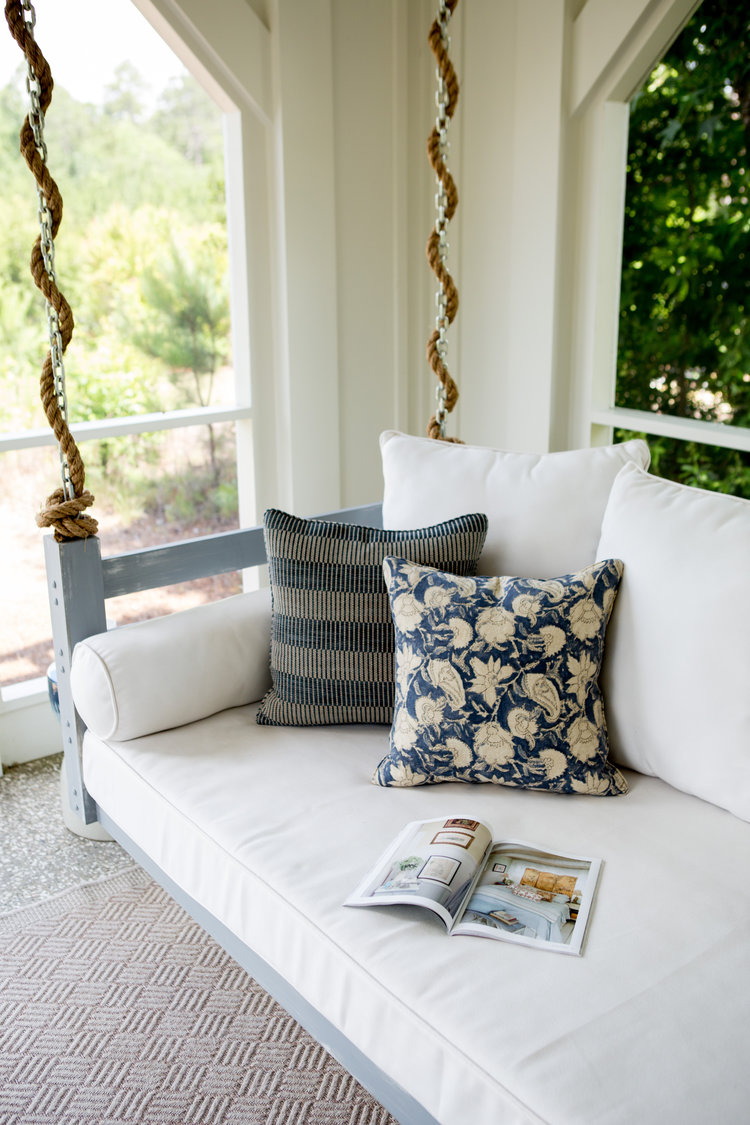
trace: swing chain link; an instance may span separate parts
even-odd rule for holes
[[[437,136],[437,157],[443,168],[447,170],[449,149],[448,130],[451,96],[442,66],[439,61],[435,72],[437,83],[435,97],[437,112],[435,124],[435,132]],[[449,211],[450,203],[443,176],[437,173],[437,190],[434,201],[436,210],[435,233],[437,237],[436,251],[442,274],[446,276],[449,250],[448,237]],[[445,366],[448,349],[447,332],[451,322],[448,310],[448,293],[442,281],[435,294],[436,310],[434,341],[434,349],[441,366]],[[446,437],[446,418],[449,410],[445,383],[440,381],[435,389],[436,406],[434,418],[441,439]],[[446,0],[439,0],[438,11],[436,20],[443,52],[446,57],[452,44],[447,29],[452,12]]]
[[[437,87],[435,97],[437,108],[436,127],[439,139],[439,154],[446,167],[448,162],[449,143],[448,138],[448,109],[450,98],[447,86],[441,69],[438,65],[436,72],[437,78]],[[449,248],[447,236],[448,222],[446,215],[448,199],[443,180],[438,176],[435,203],[437,215],[436,220],[436,230],[438,237],[438,253],[442,267],[446,266]],[[435,325],[438,335],[436,350],[440,358],[444,363],[447,352],[447,330],[450,322],[447,313],[446,293],[443,287],[439,285],[436,295],[437,311]],[[446,0],[440,0],[438,16],[442,46],[446,52],[450,50],[450,39],[447,28],[450,15],[447,8]],[[436,419],[444,432],[445,418],[445,393],[441,384],[437,389],[438,408]]]
[[[64,349],[58,313],[50,301],[45,300],[55,395],[64,420],[68,423],[68,414],[63,353]],[[26,86],[30,103],[29,119],[38,153],[43,163],[47,162],[47,147],[44,135],[45,120],[40,98],[41,90],[39,79],[30,60],[27,59]],[[38,214],[40,233],[40,248],[45,269],[52,283],[56,283],[53,225],[53,221],[44,192],[37,182]],[[59,451],[63,493],[68,500],[75,496],[75,490],[71,478],[69,461],[61,446]],[[37,15],[30,0],[20,0],[27,32],[33,38]]]

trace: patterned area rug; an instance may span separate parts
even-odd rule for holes
[[[0,1125],[287,1125],[395,1125],[393,1118],[139,868],[134,867],[0,918]]]

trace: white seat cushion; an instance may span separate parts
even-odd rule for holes
[[[444,1125],[475,1125],[579,1125],[583,1122],[741,1122],[747,1117],[746,1044],[750,1013],[750,884],[747,879],[748,825],[649,776],[628,772],[631,793],[616,800],[451,783],[396,791],[370,785],[369,776],[388,745],[383,727],[260,727],[250,706],[222,713],[184,728],[108,746],[86,733],[83,776],[94,798],[172,879],[259,953],[376,1064],[424,1105]],[[407,821],[452,814],[487,819],[495,834],[574,854],[601,856],[604,864],[582,958],[568,957],[481,939],[448,937],[439,919],[412,906],[364,910],[343,907],[343,901]]]
[[[384,479],[383,520],[385,528],[410,529],[473,512],[485,512],[490,523],[478,573],[546,579],[581,570],[595,561],[602,518],[612,483],[622,466],[631,461],[647,469],[650,455],[646,443],[638,439],[614,445],[538,455],[447,443],[386,430],[380,437]]]
[[[620,763],[663,780],[750,820],[750,501],[688,487],[655,477],[631,465],[623,469],[614,483],[604,518],[598,558],[619,557],[624,563],[624,572],[609,628],[602,679],[613,758]]]

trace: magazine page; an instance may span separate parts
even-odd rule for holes
[[[352,906],[371,906],[397,904],[419,905],[430,909],[442,918],[447,928],[451,928],[482,868],[483,861],[491,844],[491,832],[487,826],[469,817],[453,817],[411,822],[405,828],[344,904]]]
[[[519,842],[494,842],[476,884],[453,933],[503,940],[575,955],[580,954],[601,866],[601,860],[550,853]]]

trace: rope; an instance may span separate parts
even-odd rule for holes
[[[40,395],[45,414],[59,444],[61,455],[67,465],[73,496],[68,495],[64,486],[50,495],[36,518],[37,526],[53,528],[56,541],[88,537],[96,534],[98,526],[94,518],[82,513],[93,504],[94,497],[85,487],[85,469],[78,447],[69,429],[60,393],[57,386],[51,345],[44,360],[40,381]],[[49,65],[37,44],[25,17],[22,0],[5,0],[5,16],[12,35],[22,50],[39,88],[39,100],[42,118],[50,105],[54,85]],[[20,150],[35,179],[40,198],[40,210],[46,206],[50,219],[50,242],[56,237],[62,219],[63,203],[59,190],[46,165],[46,155],[38,146],[28,114],[20,131]],[[54,276],[48,268],[40,234],[33,247],[31,255],[31,272],[35,283],[45,297],[50,317],[52,309],[56,315],[59,334],[59,356],[60,360],[72,336],[74,325],[72,310],[57,286]]]
[[[446,437],[444,430],[444,416],[453,410],[459,396],[458,388],[445,363],[445,329],[454,321],[458,308],[458,290],[445,264],[445,233],[447,224],[454,216],[458,203],[458,192],[453,178],[446,165],[444,155],[445,139],[436,123],[427,141],[427,153],[445,200],[443,209],[428,239],[426,250],[428,260],[441,288],[438,298],[441,307],[438,322],[443,321],[443,328],[436,327],[428,340],[427,360],[440,385],[438,390],[440,407],[431,417],[427,427],[428,437],[459,443],[461,439]],[[438,73],[447,94],[447,101],[444,106],[445,124],[453,117],[458,100],[459,82],[444,41],[442,24],[438,16],[431,26],[428,41],[437,63]],[[459,0],[445,0],[447,21],[455,10]]]

